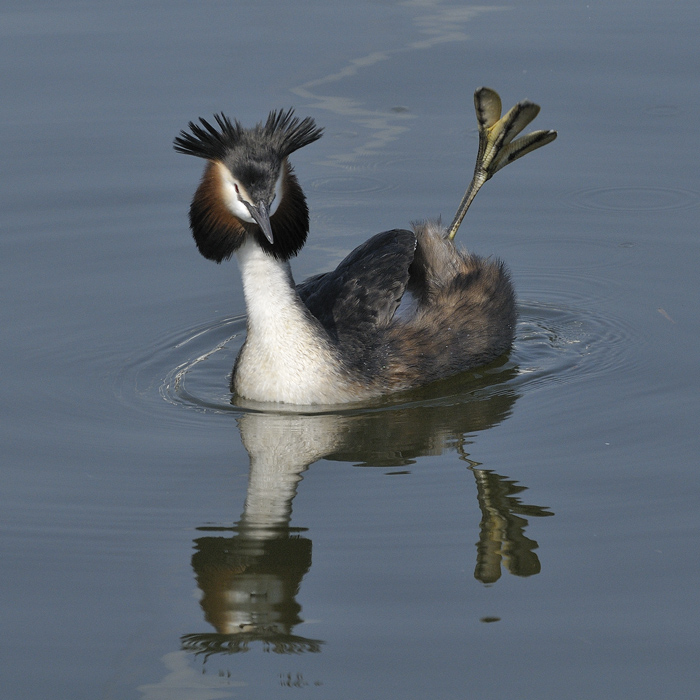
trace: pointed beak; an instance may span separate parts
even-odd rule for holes
[[[271,225],[268,205],[264,202],[260,201],[257,207],[249,203],[242,200],[247,208],[251,216],[261,229],[267,240],[272,244],[274,244],[274,240]]]

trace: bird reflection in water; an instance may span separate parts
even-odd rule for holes
[[[457,450],[476,478],[478,503],[482,513],[475,577],[486,585],[499,579],[502,563],[511,574],[528,577],[541,571],[535,541],[525,537],[526,518],[553,515],[544,507],[522,505],[519,496],[526,488],[469,460],[463,450],[470,444],[470,435],[497,425],[509,416],[517,396],[506,383],[518,370],[500,366],[493,375],[466,378],[470,392],[453,381],[451,394],[438,387],[433,397],[418,393],[414,403],[385,410],[307,415],[276,413],[243,413],[239,420],[240,435],[250,458],[249,484],[243,513],[236,526],[228,528],[202,527],[191,562],[202,594],[201,604],[206,620],[217,632],[184,635],[181,639],[183,649],[208,658],[211,654],[232,654],[248,651],[254,643],[260,643],[265,650],[284,655],[321,651],[324,641],[295,635],[294,628],[303,622],[297,597],[303,577],[310,570],[312,545],[303,528],[290,527],[292,504],[302,473],[320,458],[366,466],[401,467],[412,464],[419,457]]]

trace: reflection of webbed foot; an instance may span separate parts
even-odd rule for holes
[[[553,141],[557,135],[557,131],[547,130],[539,130],[513,140],[526,126],[532,122],[540,111],[540,107],[532,102],[525,100],[518,103],[501,118],[502,104],[498,93],[489,88],[482,87],[475,92],[474,97],[479,133],[479,146],[473,178],[460,204],[456,215],[448,231],[448,238],[453,239],[471,203],[482,185],[503,167],[530,152]]]
[[[538,547],[537,542],[529,538],[524,534],[529,521],[523,516],[534,517],[546,517],[554,514],[545,507],[522,504],[520,494],[527,489],[516,482],[492,471],[470,467],[476,481],[478,502],[482,515],[479,541],[477,545],[477,560],[474,577],[485,584],[492,584],[501,577],[501,564],[513,575],[526,577],[538,574],[541,568],[539,559],[534,550]]]

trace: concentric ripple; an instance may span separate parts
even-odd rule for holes
[[[571,200],[574,205],[582,208],[612,211],[639,211],[644,212],[675,209],[697,206],[700,202],[700,195],[694,191],[675,188],[651,187],[600,187],[582,190],[572,193]]]
[[[509,360],[517,367],[518,376],[512,383],[526,390],[533,390],[544,385],[561,384],[588,380],[630,364],[633,332],[625,323],[583,312],[580,308],[560,306],[532,301],[521,303],[516,338]]]
[[[229,388],[230,376],[235,359],[245,338],[245,316],[224,318],[159,339],[139,357],[124,367],[117,379],[117,394],[125,403],[134,404],[136,408],[149,411],[155,410],[165,402],[180,407],[202,412],[227,412],[233,410]]]
[[[443,389],[453,391],[455,387],[467,397],[492,392],[514,391],[520,394],[552,385],[586,381],[630,364],[634,343],[632,330],[622,321],[593,314],[576,305],[564,305],[524,300],[519,305],[519,318],[514,346],[508,361],[466,375],[457,382],[451,380]],[[124,369],[120,375],[118,392],[123,400],[136,403],[142,409],[152,411],[165,402],[173,406],[200,412],[242,412],[248,409],[232,403],[229,385],[232,367],[245,336],[245,316],[236,316],[217,320],[162,339]],[[409,392],[392,398],[383,408],[395,408],[440,400],[431,392]]]

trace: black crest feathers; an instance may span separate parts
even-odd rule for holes
[[[302,119],[295,117],[292,108],[285,110],[275,110],[270,113],[265,123],[260,122],[251,129],[246,129],[236,120],[232,121],[222,113],[214,115],[216,126],[201,117],[200,124],[189,122],[189,131],[182,130],[174,141],[174,147],[177,152],[210,160],[222,161],[233,151],[241,147],[248,148],[261,146],[274,152],[282,160],[295,151],[319,139],[324,131],[309,117]]]

